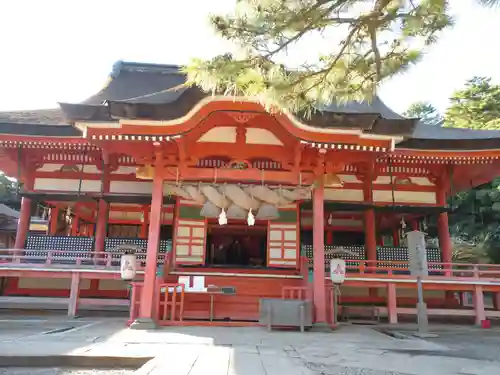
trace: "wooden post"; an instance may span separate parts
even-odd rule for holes
[[[369,209],[364,212],[365,239],[366,255],[366,259],[370,261],[376,261],[377,259],[377,242],[376,233],[375,214],[373,209]],[[372,262],[372,263],[368,264],[372,267],[376,265]]]
[[[104,199],[100,199],[98,203],[98,207],[96,223],[95,236],[95,251],[100,252],[105,251],[105,242],[107,235],[107,227],[109,211],[109,205]],[[103,193],[108,193],[110,188],[110,180],[108,163],[105,163],[103,172],[103,184],[102,189]]]
[[[332,231],[331,229],[326,232],[326,244],[329,245],[333,245],[333,229]]]
[[[380,235],[376,236],[376,241],[379,247],[380,246],[384,246],[384,237],[383,235]]]
[[[482,321],[486,319],[484,302],[484,298],[483,287],[480,285],[475,285],[474,294],[474,298],[475,320],[475,324],[479,326],[479,324],[480,326]]]
[[[325,280],[325,266],[324,243],[324,187],[322,182],[318,182],[318,186],[315,187],[313,193],[313,253],[313,298],[315,314],[315,323],[327,323],[326,301]]]
[[[24,249],[29,231],[30,221],[31,217],[32,199],[23,196],[21,203],[21,208],[17,228],[17,232],[14,247],[16,249]],[[31,174],[26,177],[24,188],[27,192],[33,190],[34,184],[34,179]]]
[[[149,329],[155,327],[154,318],[155,314],[153,310],[155,304],[157,257],[159,247],[163,200],[163,188],[164,180],[163,171],[164,167],[163,154],[162,150],[158,149],[155,153],[155,161],[151,209],[149,219],[149,225],[148,240],[144,280],[140,303],[139,316],[130,328],[141,329]]]
[[[93,237],[94,235],[95,228],[95,224],[94,223],[90,223],[86,226],[88,226],[87,230],[88,234],[88,236]]]
[[[387,287],[387,299],[388,315],[389,323],[392,324],[397,324],[398,322],[397,305],[397,301],[396,284],[392,283],[389,283]]]
[[[148,230],[149,216],[148,206],[144,206],[143,213],[143,221],[141,225],[140,232],[140,238],[145,239],[147,239],[148,234]]]
[[[79,297],[80,275],[81,274],[77,272],[73,272],[72,274],[71,281],[71,285],[69,302],[68,311],[68,316],[73,318],[76,317],[78,303]]]
[[[393,246],[396,247],[400,246],[400,243],[399,232],[398,228],[394,228],[392,233],[393,241]]]
[[[452,245],[449,231],[449,227],[448,214],[445,212],[439,214],[437,226],[438,232],[439,244],[442,256],[442,262],[447,263],[452,263]],[[437,204],[442,206],[446,206],[446,190],[448,185],[445,180],[448,179],[448,173],[443,173],[442,177],[438,180],[436,196]]]
[[[73,218],[71,225],[71,236],[77,236],[79,233],[79,217],[75,215]]]
[[[440,213],[438,219],[438,227],[439,245],[441,250],[442,258],[443,263],[452,263],[452,246],[449,231],[448,215],[445,211],[445,213]]]
[[[377,253],[377,249],[376,226],[374,209],[369,209],[364,211],[363,215],[364,219],[365,239],[365,257],[369,262],[367,263],[368,267],[376,267]],[[374,163],[369,163],[363,177],[363,194],[365,203],[373,203],[373,194],[372,183],[375,177],[374,170]],[[369,297],[378,297],[378,290],[375,288],[369,288]]]

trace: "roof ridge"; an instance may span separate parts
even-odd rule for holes
[[[44,108],[26,109],[8,110],[0,110],[0,114],[5,113],[13,113],[30,112],[49,111],[60,111],[60,108],[56,107],[52,108]]]
[[[110,75],[114,79],[122,71],[127,71],[134,72],[132,71],[146,72],[168,74],[182,74],[180,65],[172,64],[159,64],[151,63],[135,62],[131,62],[120,60],[113,64],[112,71]]]

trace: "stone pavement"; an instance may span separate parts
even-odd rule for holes
[[[121,357],[138,357],[148,361],[136,374],[161,375],[333,375],[341,374],[392,375],[452,375],[487,375],[500,374],[500,331],[460,327],[442,329],[435,327],[440,336],[434,339],[419,339],[404,331],[404,325],[396,328],[404,332],[396,338],[380,332],[369,326],[343,326],[331,333],[268,332],[262,328],[171,327],[153,331],[135,331],[124,328],[122,319],[103,318],[68,320],[61,318],[48,318],[38,321],[0,319],[0,356],[17,355],[30,356],[52,356],[59,355]],[[481,342],[486,344],[482,351]]]

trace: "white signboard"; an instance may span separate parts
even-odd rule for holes
[[[407,233],[409,257],[409,266],[411,275],[417,277],[421,277],[428,276],[428,268],[425,237],[425,233],[418,231],[411,231]]]
[[[333,283],[335,284],[339,284],[343,283],[345,279],[346,269],[346,265],[344,260],[342,259],[331,259],[330,262],[330,277]]]

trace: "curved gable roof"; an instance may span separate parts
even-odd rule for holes
[[[163,65],[120,61],[115,63],[106,85],[97,93],[78,104],[61,103],[60,109],[49,109],[29,111],[0,112],[0,133],[19,134],[44,134],[63,137],[79,133],[71,132],[69,123],[76,121],[113,121],[119,118],[136,118],[156,120],[173,120],[184,116],[200,102],[209,95],[197,87],[184,87],[186,78],[177,65]],[[321,107],[309,118],[298,116],[303,123],[318,128],[331,128],[358,129],[368,134],[403,136],[405,140],[396,146],[399,148],[430,149],[477,149],[500,148],[500,131],[487,131],[466,129],[446,128],[419,123],[417,119],[408,119],[396,113],[383,102],[378,96],[370,102],[352,102],[345,104],[332,104]],[[40,127],[36,125],[65,125],[58,130],[54,126]]]

